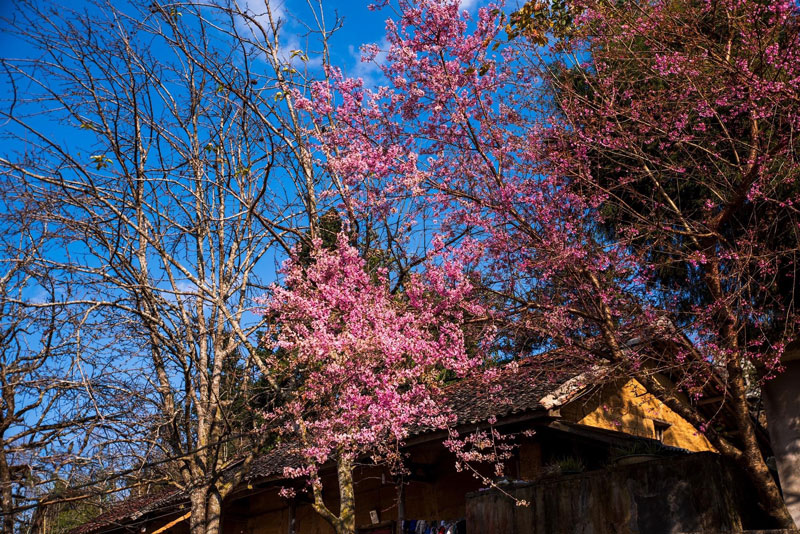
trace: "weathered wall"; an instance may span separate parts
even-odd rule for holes
[[[785,503],[797,526],[800,526],[800,348],[792,347],[784,356],[782,360],[785,370],[775,378],[767,382],[763,390],[770,440],[775,457],[780,481]]]
[[[647,438],[656,438],[655,425],[656,421],[670,425],[664,432],[662,442],[667,445],[683,448],[694,452],[713,451],[713,447],[704,436],[672,410],[652,395],[634,378],[621,385],[611,385],[590,397],[576,400],[561,409],[562,416],[567,420],[590,426],[623,432]]]
[[[478,490],[480,483],[470,473],[454,471],[455,458],[436,457],[437,462],[428,466],[430,481],[416,480],[407,483],[405,497],[405,517],[410,519],[443,520],[457,520],[465,517],[465,493]],[[223,518],[223,534],[287,534],[290,517],[288,501],[278,495],[278,487],[258,489],[232,506],[227,506]],[[397,519],[396,487],[391,478],[378,468],[361,468],[356,472],[356,525],[365,526],[370,524],[369,511],[378,510],[380,521]],[[302,534],[332,534],[333,530],[307,502],[299,501],[295,508],[295,531]],[[327,477],[324,482],[327,506],[334,512],[338,511],[335,480]],[[232,516],[242,519],[235,522],[231,521]]]
[[[564,420],[649,438],[655,438],[654,421],[670,423],[663,436],[663,443],[695,451],[713,450],[707,440],[692,427],[650,394],[635,379],[622,384],[610,384],[588,397],[583,397],[561,408]],[[405,517],[411,519],[436,519],[453,520],[465,517],[465,493],[478,490],[481,485],[471,474],[454,472],[455,458],[438,441],[412,449],[410,461],[417,466],[421,466],[422,475],[408,484],[406,492]],[[249,495],[226,505],[223,515],[223,534],[283,534],[287,532],[290,519],[288,502],[279,496],[277,487],[256,489]],[[369,525],[369,510],[378,510],[381,520],[397,518],[396,488],[390,478],[377,469],[360,469],[356,476],[358,482],[356,490],[356,524]],[[583,457],[584,449],[574,450],[562,442],[564,438],[542,445],[540,437],[522,438],[506,475],[510,478],[529,480],[541,475],[544,462],[563,455]],[[307,503],[299,502],[294,511],[296,532],[304,534],[328,534],[333,530]],[[325,481],[330,509],[337,510],[335,480],[331,478]],[[177,529],[186,527],[181,525],[165,534],[181,534]],[[616,495],[621,489],[613,487],[610,492]],[[490,532],[473,528],[472,532]],[[605,464],[607,452],[601,457]],[[496,510],[486,512],[491,516]]]
[[[686,456],[667,458],[640,464],[540,481],[510,488],[511,494],[530,503],[527,507],[515,506],[515,502],[495,491],[477,492],[467,496],[467,522],[470,532],[494,532],[508,534],[663,534],[694,532],[736,532],[745,529],[766,528],[770,526],[754,504],[756,500],[746,492],[747,485],[738,472],[717,455],[710,452]]]

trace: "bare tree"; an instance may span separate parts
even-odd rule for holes
[[[57,277],[55,272],[43,268],[40,261],[44,254],[53,251],[57,238],[37,215],[37,203],[17,190],[13,183],[2,180],[0,185],[0,332],[0,495],[1,532],[9,534],[19,530],[29,518],[29,511],[43,491],[48,491],[55,479],[69,480],[78,472],[81,459],[89,461],[104,431],[116,418],[114,411],[106,409],[103,417],[99,417],[100,406],[107,407],[104,369],[81,357],[79,332],[83,325],[82,309],[67,307],[62,301],[69,290],[68,276]]]
[[[315,167],[307,140],[310,130],[294,105],[295,95],[305,90],[312,72],[309,50],[286,50],[280,37],[283,21],[267,2],[255,12],[236,5],[152,4],[146,8],[108,3],[92,4],[82,13],[24,2],[7,23],[12,33],[37,51],[26,58],[3,61],[14,100],[2,107],[14,153],[0,157],[0,167],[35,199],[43,199],[40,216],[61,230],[63,251],[38,260],[41,269],[68,273],[80,282],[81,291],[58,303],[82,309],[87,318],[108,328],[95,336],[89,347],[106,346],[115,367],[142,369],[141,376],[116,385],[140,406],[135,419],[127,422],[138,434],[119,439],[131,466],[159,463],[162,474],[191,497],[191,534],[219,533],[221,502],[239,482],[263,438],[252,423],[248,432],[231,406],[241,407],[249,388],[231,387],[231,381],[257,376],[278,396],[280,388],[258,354],[258,334],[267,320],[253,313],[254,299],[273,278],[275,261],[299,240],[316,235],[321,174]],[[325,40],[330,36],[316,10],[320,55],[326,63]],[[45,301],[36,308],[53,314],[56,306]],[[230,440],[242,445],[231,455]]]

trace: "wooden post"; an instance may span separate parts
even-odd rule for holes
[[[185,520],[189,518],[192,512],[188,512],[182,516],[170,522],[158,529],[151,534],[160,534],[168,529]]]
[[[404,490],[405,486],[404,481],[402,476],[397,478],[397,515],[396,534],[403,534],[403,525],[405,518],[405,492]]]
[[[296,534],[296,503],[295,499],[291,499],[289,503],[289,513],[288,530],[288,534]]]

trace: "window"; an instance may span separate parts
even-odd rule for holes
[[[654,421],[653,424],[654,424],[655,438],[660,441],[663,441],[664,436],[665,432],[672,426],[668,423],[660,421]]]

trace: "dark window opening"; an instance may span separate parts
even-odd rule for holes
[[[658,421],[654,421],[655,438],[660,441],[663,441],[664,435],[667,429],[669,429],[671,425],[668,423]]]

